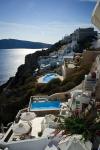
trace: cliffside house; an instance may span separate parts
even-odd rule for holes
[[[90,91],[94,92],[96,87],[96,85],[97,77],[95,72],[91,72],[93,73],[89,73],[88,75],[85,75],[84,83],[82,84],[84,84],[83,87],[85,91]]]
[[[88,92],[85,92],[77,93],[77,91],[75,91],[72,98],[71,99],[70,103],[69,101],[72,110],[74,114],[81,115],[82,113],[88,105],[90,101],[90,96]]]

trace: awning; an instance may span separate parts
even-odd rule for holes
[[[92,18],[92,20],[91,20],[94,25],[99,29],[100,29],[100,1],[98,1],[93,11]]]

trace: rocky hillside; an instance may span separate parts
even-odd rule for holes
[[[60,40],[60,41],[56,43],[46,50],[38,51],[33,54],[30,54],[25,57],[25,64],[24,64],[20,66],[19,67],[15,76],[15,77],[10,78],[8,82],[0,87],[0,121],[6,124],[7,123],[13,120],[15,116],[19,109],[21,109],[27,105],[29,101],[30,95],[45,93],[43,94],[51,94],[55,92],[62,92],[70,89],[71,88],[72,88],[78,84],[83,80],[85,72],[86,73],[88,73],[91,66],[95,58],[95,55],[91,53],[90,56],[88,53],[88,57],[86,56],[87,54],[85,54],[84,58],[81,64],[81,68],[76,70],[73,70],[71,76],[70,76],[62,83],[61,83],[57,80],[53,82],[52,82],[46,86],[45,86],[41,84],[38,85],[36,81],[37,78],[40,74],[37,75],[37,77],[33,77],[32,75],[34,70],[38,67],[38,62],[39,56],[46,56],[50,54],[50,53],[54,51],[58,51],[61,47],[69,43],[66,41]],[[82,44],[85,46],[84,41]],[[84,64],[85,62],[85,66]],[[80,77],[81,75],[81,79]]]
[[[28,104],[30,95],[33,95],[35,90],[34,88],[36,81],[36,77],[35,79],[32,75],[34,70],[38,67],[38,63],[37,63],[39,56],[46,56],[50,54],[48,53],[52,53],[51,52],[59,50],[62,44],[61,45],[60,41],[59,41],[50,48],[46,50],[38,51],[33,54],[30,54],[25,57],[25,64],[24,64],[20,66],[19,67],[16,73],[15,77],[11,77],[7,83],[1,86],[0,87],[0,121],[1,121],[6,124],[7,123],[13,120],[15,116],[19,109],[22,109],[26,105]],[[38,93],[40,91],[35,91],[35,93]],[[6,112],[8,113],[5,113]]]
[[[42,84],[38,84],[36,81],[37,77],[33,77],[32,74],[32,68],[36,68],[37,66],[34,62],[38,57],[38,53],[40,54],[44,54],[41,52],[36,52],[35,54],[26,56],[25,63],[26,64],[22,65],[19,67],[15,77],[11,78],[6,84],[0,87],[0,120],[5,124],[13,120],[19,109],[21,109],[28,105],[30,96],[32,95],[41,94],[41,93],[46,95],[47,94],[49,95],[54,93],[57,92],[61,92],[66,91],[72,88],[77,85],[84,79],[84,75],[89,72],[91,66],[96,56],[96,54],[91,52],[86,53],[83,55],[84,59],[82,61],[81,66],[79,69],[75,69],[71,71],[73,72],[62,82],[61,82],[58,80],[52,81],[52,82],[47,84],[47,85]],[[45,55],[47,54],[46,51],[43,51]],[[38,75],[40,75],[39,73]]]

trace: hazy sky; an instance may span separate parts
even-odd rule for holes
[[[62,38],[65,34],[69,34],[74,31],[77,27],[87,27],[91,25],[91,15],[96,2],[94,1],[96,0],[0,0],[0,39],[9,38],[13,38],[25,40],[37,41],[50,43],[54,43]]]

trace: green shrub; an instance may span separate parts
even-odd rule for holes
[[[54,79],[49,82],[50,83],[45,84],[44,89],[42,89],[46,92],[50,92],[50,91],[55,89],[60,86],[61,82],[61,80],[59,79]]]
[[[62,86],[62,91],[64,91],[64,92],[71,89],[71,88],[75,87],[76,84],[74,82],[70,81],[69,82]]]
[[[61,116],[59,119],[59,128],[60,130],[64,130],[66,134],[70,133],[71,134],[81,134],[83,137],[85,141],[90,140],[95,138],[97,131],[99,131],[100,127],[100,122],[98,122],[98,123],[93,120],[91,121],[93,122],[87,122],[86,119],[82,118],[80,118],[74,115],[74,116],[68,118]]]
[[[38,131],[38,136],[41,137],[42,135],[42,131],[40,131],[39,133]]]
[[[58,77],[57,79],[53,79],[47,84],[55,84],[60,85],[61,83],[61,81]]]

